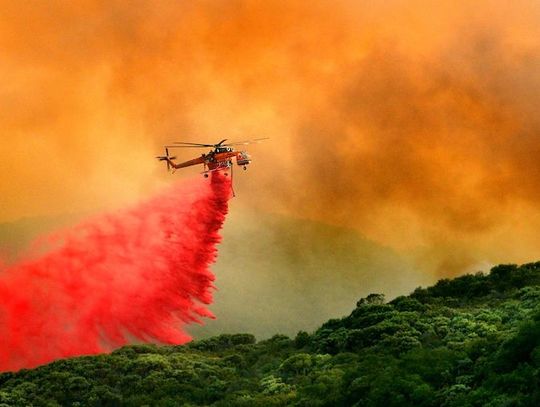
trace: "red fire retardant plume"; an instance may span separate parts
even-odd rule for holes
[[[64,357],[105,352],[129,343],[146,342],[181,344],[192,339],[181,329],[186,323],[199,322],[199,317],[213,317],[204,305],[211,303],[214,277],[208,267],[216,258],[216,245],[220,240],[219,231],[224,221],[231,190],[230,180],[215,172],[210,181],[202,179],[188,183],[180,183],[161,195],[130,209],[94,218],[49,239],[54,241],[54,248],[36,258],[3,268],[0,272],[0,371],[31,367]]]

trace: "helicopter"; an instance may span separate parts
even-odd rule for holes
[[[173,142],[173,144],[165,146],[165,155],[155,157],[160,161],[166,161],[168,171],[173,172],[178,169],[200,164],[203,164],[203,173],[204,177],[208,177],[210,172],[218,171],[222,171],[226,177],[230,170],[232,175],[233,159],[236,159],[237,165],[242,166],[245,171],[251,162],[251,157],[246,151],[235,151],[233,146],[259,143],[269,138],[259,138],[257,139],[226,143],[227,139],[223,139],[219,143],[213,144],[207,144],[184,142]],[[169,155],[169,148],[206,148],[208,147],[213,148],[209,152],[191,160],[179,163],[173,161],[178,157]]]

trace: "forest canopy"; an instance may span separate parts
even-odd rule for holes
[[[222,335],[180,346],[130,345],[108,354],[62,360],[34,369],[0,374],[0,406],[179,406],[427,406],[540,406],[540,262],[521,265],[498,265],[487,275],[480,273],[442,280],[430,287],[416,289],[411,295],[398,297],[387,303],[382,294],[375,293],[359,300],[355,309],[346,317],[329,320],[314,332],[299,332],[293,339],[280,334],[258,342],[253,335],[243,333]]]

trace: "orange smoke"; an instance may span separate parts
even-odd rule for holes
[[[534,260],[537,256],[540,196],[539,125],[536,112],[540,91],[540,6],[534,0],[513,2],[512,6],[493,1],[464,2],[446,1],[249,1],[93,1],[57,2],[55,7],[35,2],[0,1],[0,74],[4,81],[0,95],[0,126],[3,130],[0,166],[2,173],[0,219],[7,220],[29,215],[73,211],[123,203],[147,193],[166,178],[153,160],[163,143],[178,140],[209,142],[223,138],[272,137],[271,143],[251,149],[255,160],[250,177],[238,178],[238,189],[246,192],[252,207],[351,226],[374,240],[401,250],[420,264],[443,274],[460,272],[480,263]]]

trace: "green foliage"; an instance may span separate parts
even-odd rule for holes
[[[477,274],[442,280],[435,285],[385,303],[383,294],[373,294],[361,299],[348,317],[329,320],[313,333],[299,332],[293,340],[281,334],[257,343],[251,334],[222,335],[180,346],[132,345],[116,350],[112,354],[62,360],[34,369],[0,374],[0,406],[364,406],[445,406],[540,406],[540,263],[520,265],[503,265],[494,267],[489,275]]]
[[[458,299],[464,301],[473,301],[494,294],[500,294],[504,295],[511,294],[513,290],[528,286],[536,286],[540,285],[540,262],[530,263],[519,266],[513,264],[507,265],[499,265],[492,268],[489,275],[484,275],[480,273],[473,275],[468,274],[451,280],[447,279],[442,279],[433,286],[426,289],[418,288],[411,295],[412,298],[424,303],[434,303],[441,299]]]

